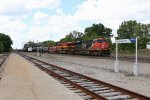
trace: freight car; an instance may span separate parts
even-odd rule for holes
[[[42,52],[48,52],[49,47],[42,47]]]
[[[49,47],[48,50],[49,53],[57,53],[57,47],[55,46],[51,47]]]

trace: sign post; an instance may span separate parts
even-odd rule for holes
[[[116,56],[115,67],[114,68],[115,72],[119,72],[119,71],[118,58],[118,41],[116,39]]]
[[[134,70],[133,68],[134,72],[133,70],[135,76],[137,76],[139,73],[139,66],[137,62],[137,49],[138,45],[137,47],[138,43],[137,38],[136,39],[136,48],[135,59]]]
[[[121,43],[119,44],[126,43],[131,43],[135,42],[136,44],[136,49],[135,58],[135,62],[133,70],[134,75],[137,76],[139,73],[139,66],[137,62],[137,47],[138,43],[137,38],[132,38],[130,39],[124,39],[116,40],[116,56],[115,67],[114,68],[115,72],[119,72],[119,68],[118,57],[118,44]]]

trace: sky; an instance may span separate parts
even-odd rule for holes
[[[51,40],[58,41],[70,32],[76,30],[82,32],[84,32],[85,27],[90,27],[91,25],[95,23],[96,24],[101,23],[105,25],[107,27],[112,29],[113,31],[112,33],[116,35],[116,32],[119,27],[120,24],[124,21],[132,20],[136,20],[141,23],[150,23],[150,0],[0,0],[0,33],[4,33],[10,36],[13,41],[13,43],[12,47],[20,49],[24,43],[30,41],[39,42],[47,40]]]

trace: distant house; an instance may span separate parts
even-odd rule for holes
[[[147,49],[150,49],[150,42],[148,42],[147,45]]]

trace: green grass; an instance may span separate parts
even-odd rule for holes
[[[138,52],[138,57],[150,57],[150,49],[139,49]],[[118,57],[119,55],[119,57],[128,56],[135,56],[135,52],[131,52],[127,50],[123,50],[125,51],[119,51]],[[110,53],[112,54],[110,55],[115,56],[115,50]]]

